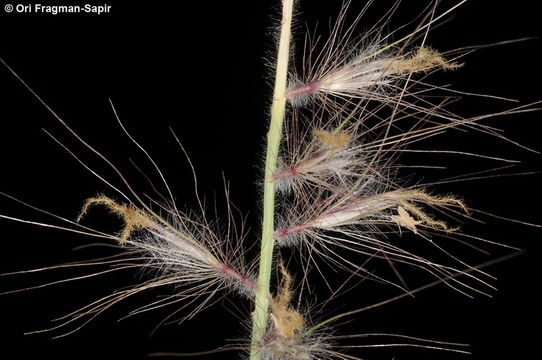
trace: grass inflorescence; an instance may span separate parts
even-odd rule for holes
[[[98,179],[114,195],[96,195],[81,201],[81,210],[74,221],[49,212],[2,193],[6,197],[53,218],[55,224],[0,214],[0,218],[80,234],[107,241],[120,252],[110,257],[8,274],[18,275],[62,268],[99,268],[88,273],[32,287],[5,291],[13,293],[137,268],[141,276],[134,284],[113,291],[59,318],[56,324],[41,331],[64,336],[79,330],[91,320],[126,299],[159,288],[171,289],[171,293],[130,311],[129,316],[171,306],[176,310],[161,322],[183,322],[224,299],[245,304],[242,322],[247,328],[244,338],[199,355],[238,350],[251,360],[354,360],[364,358],[364,349],[412,347],[466,354],[470,351],[465,344],[394,333],[376,332],[343,334],[339,323],[365,311],[414,295],[439,283],[469,297],[494,291],[493,277],[470,254],[487,254],[493,249],[517,251],[512,245],[486,239],[463,230],[464,224],[476,221],[478,212],[460,192],[440,191],[438,185],[486,175],[483,171],[429,182],[415,172],[419,169],[442,169],[437,165],[410,164],[406,154],[436,154],[459,155],[512,164],[513,160],[474,152],[417,147],[442,136],[469,134],[492,137],[530,151],[507,137],[486,120],[532,111],[535,106],[521,105],[498,111],[483,111],[467,116],[457,114],[452,107],[465,93],[432,83],[434,74],[462,71],[465,55],[475,49],[439,50],[427,41],[433,28],[442,24],[465,0],[444,8],[437,0],[406,25],[391,30],[389,24],[401,2],[397,2],[372,26],[364,25],[372,0],[348,23],[352,3],[346,0],[324,40],[309,34],[299,43],[295,26],[296,8],[302,7],[293,0],[283,0],[273,70],[275,74],[261,189],[261,227],[249,232],[233,213],[237,211],[227,198],[225,220],[215,219],[199,196],[194,166],[189,160],[196,186],[197,211],[181,210],[168,182],[154,159],[125,128],[113,106],[113,112],[126,136],[148,160],[166,195],[157,200],[138,192],[116,164],[84,139],[2,60],[2,62],[84,148],[98,157],[113,174],[113,179],[104,177],[53,136],[46,133]],[[400,295],[363,307],[358,304],[330,315],[320,312],[327,304],[366,280],[399,291]],[[90,214],[104,210],[121,222],[117,231],[102,231],[84,223]],[[338,286],[329,274],[346,277]],[[154,355],[188,356],[197,354],[163,353]],[[324,302],[319,294],[327,291],[332,295]],[[187,154],[177,135],[173,135],[183,153]]]

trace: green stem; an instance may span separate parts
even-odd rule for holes
[[[285,116],[286,98],[285,94],[286,90],[290,47],[291,25],[294,0],[282,0],[282,17],[276,67],[275,82],[270,125],[267,137],[267,144],[265,168],[263,216],[261,246],[258,281],[258,290],[255,297],[255,308],[253,314],[253,324],[251,344],[250,360],[260,360],[261,357],[258,348],[267,326],[270,295],[270,283],[274,243],[274,233],[275,187],[272,179],[276,171],[277,161],[282,132],[283,121]]]

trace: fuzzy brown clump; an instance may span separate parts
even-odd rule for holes
[[[124,227],[118,237],[119,244],[124,245],[132,233],[137,230],[153,227],[154,222],[142,211],[132,205],[120,204],[109,198],[103,195],[98,195],[100,196],[90,198],[86,200],[77,219],[78,222],[86,215],[91,207],[97,205],[101,205],[107,208],[112,213],[123,219],[124,223]]]
[[[456,63],[450,62],[443,57],[439,52],[428,47],[420,47],[413,55],[405,59],[399,60],[394,59],[392,60],[383,60],[383,65],[389,67],[388,71],[391,71],[402,74],[407,74],[411,73],[424,72],[437,68],[445,70],[451,70],[459,68],[461,65]]]
[[[346,132],[338,131],[328,131],[317,129],[313,129],[313,135],[318,141],[322,145],[326,148],[333,150],[339,150],[345,148],[352,139],[352,136]]]
[[[291,276],[287,271],[285,267],[281,263],[280,268],[281,274],[283,279],[281,287],[278,292],[277,296],[272,299],[271,304],[271,317],[273,321],[273,324],[279,336],[288,339],[295,338],[304,326],[304,320],[301,314],[297,311],[290,307],[290,303],[292,296],[292,286],[293,280]]]
[[[292,290],[293,279],[286,269],[284,265],[279,265],[282,280],[276,296],[271,299],[270,314],[271,323],[260,344],[260,352],[262,359],[277,360],[309,360],[313,358],[310,354],[310,347],[305,342],[303,331],[305,327],[305,320],[302,314],[297,310],[291,307],[290,303],[293,296],[293,288]]]

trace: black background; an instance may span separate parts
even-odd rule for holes
[[[223,200],[223,175],[230,183],[232,200],[247,216],[253,239],[257,237],[259,208],[257,198],[271,84],[265,58],[273,51],[274,19],[279,15],[278,1],[110,2],[112,13],[99,16],[87,15],[0,14],[0,55],[81,136],[120,166],[138,190],[150,193],[148,184],[128,163],[131,157],[149,173],[153,170],[117,126],[108,102],[111,98],[127,128],[153,154],[171,184],[180,205],[195,206],[189,167],[167,128],[172,126],[194,163],[202,191],[210,202]],[[224,338],[243,337],[248,331],[237,318],[247,319],[251,307],[242,300],[233,298],[181,325],[167,325],[150,334],[169,310],[161,310],[117,321],[130,310],[148,300],[143,296],[116,306],[74,334],[60,339],[50,339],[59,333],[23,336],[24,332],[48,327],[49,321],[137,279],[137,274],[122,273],[18,294],[0,296],[0,359],[31,359],[51,357],[59,359],[140,359],[155,351],[202,351],[222,345]],[[341,333],[366,332],[399,333],[471,344],[472,359],[507,359],[536,357],[540,319],[538,292],[541,230],[485,217],[489,224],[466,225],[466,231],[524,249],[525,254],[487,269],[497,278],[493,299],[479,295],[471,299],[439,286],[418,295],[358,316],[357,322],[348,324]],[[118,184],[113,173],[85,148],[74,140],[5,68],[0,68],[0,146],[1,162],[0,191],[73,220],[85,198],[100,192],[114,195],[41,131],[50,131],[93,168]],[[540,38],[482,50],[468,56],[461,70],[434,78],[438,84],[452,83],[455,89],[514,98],[524,104],[541,99]],[[448,22],[431,33],[427,43],[442,50],[542,35],[535,2],[524,0],[509,2],[473,1],[456,10]],[[89,238],[2,220],[0,273],[23,270],[87,258],[92,251],[71,251],[75,247],[89,243]],[[470,206],[525,221],[540,223],[540,175],[501,177],[440,188],[463,195]],[[426,144],[524,160],[519,166],[493,174],[542,170],[539,156],[487,136],[459,134]],[[510,138],[541,151],[539,112],[496,119],[491,124],[506,131]],[[340,1],[299,1],[299,34],[304,29],[303,20],[326,30],[328,18],[337,13]],[[421,350],[367,350],[354,353],[365,359],[446,359],[464,357]],[[396,294],[391,290],[363,283],[343,299],[345,311]],[[0,277],[1,291],[39,284],[70,275],[69,272]],[[426,159],[446,164],[453,175],[501,166],[498,162],[479,162],[453,158]],[[466,115],[500,111],[515,104],[469,99],[452,109]],[[7,199],[1,199],[0,214],[47,222],[47,218]],[[422,7],[405,0],[389,28],[413,18]],[[119,224],[100,212],[88,222],[110,232],[118,229]],[[378,1],[371,10],[379,14],[392,2]],[[418,173],[417,179],[439,178],[440,173]],[[217,359],[239,358],[235,353],[208,356]],[[364,1],[353,1],[352,10],[361,9]],[[441,10],[454,4],[444,1]],[[325,293],[311,302],[325,300]]]

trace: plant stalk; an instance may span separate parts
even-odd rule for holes
[[[286,105],[286,91],[290,48],[291,26],[294,0],[282,0],[282,16],[275,75],[275,82],[269,130],[267,136],[267,143],[265,169],[263,212],[261,246],[259,265],[258,288],[255,297],[255,306],[253,314],[253,323],[251,343],[250,360],[260,360],[261,358],[258,348],[267,326],[270,297],[270,282],[272,266],[274,243],[274,233],[275,187],[273,179],[276,169]]]

